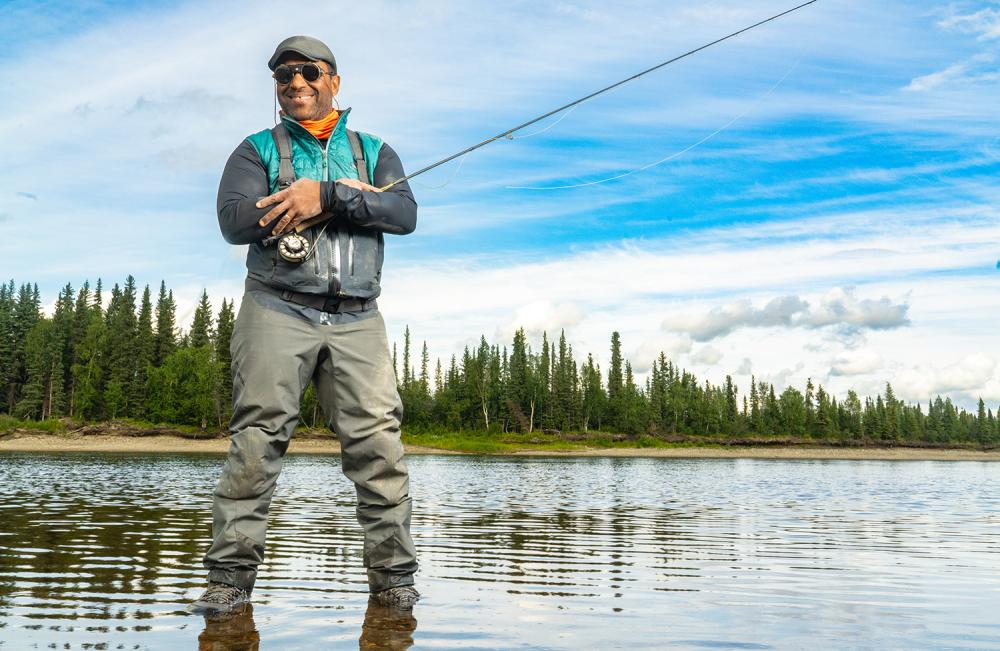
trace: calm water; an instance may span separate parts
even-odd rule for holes
[[[186,614],[184,606],[204,586],[200,560],[210,533],[210,495],[223,459],[219,456],[51,455],[0,455],[0,649],[206,649],[441,648],[470,649],[689,648],[693,649],[1000,648],[1000,463],[926,462],[409,457],[414,508],[413,532],[423,563],[417,580],[424,597],[411,618],[368,606],[352,487],[340,472],[339,458],[324,456],[288,456],[272,510],[268,564],[262,568],[252,610],[222,622]]]

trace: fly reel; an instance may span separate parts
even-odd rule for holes
[[[282,235],[278,242],[278,253],[283,260],[294,263],[299,263],[306,259],[310,251],[311,245],[308,239],[299,233],[292,232]]]

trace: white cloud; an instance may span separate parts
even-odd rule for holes
[[[909,323],[906,314],[908,307],[905,303],[894,304],[887,296],[877,299],[859,299],[854,296],[853,288],[836,288],[823,297],[815,307],[799,296],[789,295],[772,299],[760,308],[755,308],[749,300],[744,299],[711,308],[707,313],[670,317],[664,321],[663,327],[671,331],[687,332],[695,341],[707,341],[725,336],[740,328],[751,327],[798,327],[817,328],[836,325],[843,325],[869,329],[886,329],[899,327]]]
[[[653,361],[657,359],[662,351],[668,360],[674,360],[679,356],[689,352],[693,346],[690,337],[656,333],[645,338],[639,346],[632,350],[628,357],[635,373],[645,373],[651,369]]]
[[[572,303],[558,303],[545,299],[539,299],[516,307],[513,319],[497,331],[496,338],[505,341],[512,340],[514,332],[519,328],[523,328],[527,336],[534,338],[539,338],[543,332],[557,333],[561,330],[577,325],[584,318],[584,312],[578,304]],[[516,301],[517,296],[515,292],[508,300]]]
[[[939,394],[963,394],[969,403],[981,397],[992,403],[1000,400],[1000,369],[996,358],[986,353],[975,353],[967,356],[953,363],[942,366],[923,364],[914,365],[899,372],[893,381],[894,389],[899,393],[910,396],[920,396],[925,400]]]
[[[856,351],[845,351],[831,361],[830,376],[850,376],[870,374],[882,370],[883,366],[883,357],[874,350],[860,350]]]
[[[706,345],[701,347],[689,357],[693,363],[701,365],[713,365],[719,362],[723,357],[723,353],[718,349],[710,345]]]
[[[995,60],[994,54],[977,54],[966,61],[954,64],[942,70],[914,78],[904,90],[912,92],[923,92],[933,90],[946,84],[965,83],[994,82],[1000,77],[995,70],[984,68],[985,65],[992,64]]]
[[[954,14],[940,21],[939,25],[946,29],[950,29],[966,33],[976,34],[978,38],[985,40],[996,38],[1000,38],[1000,10],[987,7],[969,14]]]

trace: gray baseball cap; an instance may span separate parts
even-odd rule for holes
[[[269,70],[274,71],[282,55],[289,52],[295,53],[313,61],[326,61],[331,67],[331,72],[336,73],[337,69],[336,61],[330,49],[322,41],[310,36],[299,35],[287,38],[279,43],[268,63]]]

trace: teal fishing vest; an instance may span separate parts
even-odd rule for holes
[[[250,244],[247,257],[248,275],[273,287],[313,294],[347,297],[374,298],[379,294],[384,242],[382,233],[356,226],[343,219],[333,218],[327,222],[310,227],[303,233],[315,246],[315,253],[304,262],[287,262],[278,255],[276,246],[265,247],[258,243]],[[281,116],[291,139],[292,163],[296,178],[308,178],[320,181],[333,181],[339,178],[358,178],[358,172],[346,131],[347,117],[351,109],[346,109],[341,115],[325,146],[291,117]],[[270,193],[279,191],[279,154],[270,128],[247,137],[267,171]],[[357,131],[361,143],[369,179],[373,179],[382,140],[372,135]]]

